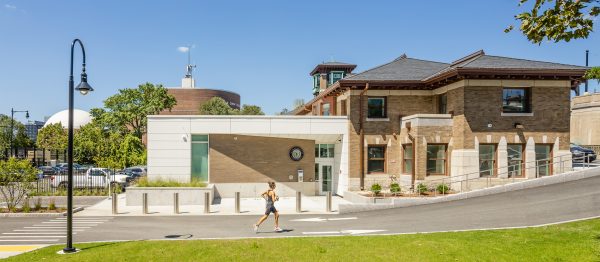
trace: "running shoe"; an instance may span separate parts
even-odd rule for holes
[[[259,232],[258,231],[259,226],[255,224],[254,223],[253,228],[255,233]]]
[[[277,227],[273,230],[275,230],[275,232],[282,232],[283,230],[279,227]]]

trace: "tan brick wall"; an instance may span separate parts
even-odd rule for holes
[[[199,114],[199,110],[201,105],[214,97],[222,97],[233,108],[239,109],[240,101],[240,96],[235,93],[222,90],[200,89],[171,88],[167,90],[169,94],[174,96],[178,103],[170,110],[165,110],[160,113],[162,115],[195,115]]]
[[[304,181],[309,181],[314,180],[314,141],[312,140],[266,137],[235,135],[223,135],[211,134],[209,143],[210,147],[209,155],[210,183],[229,183],[266,182],[270,181],[283,182],[290,181],[288,175],[294,175],[294,181],[298,181],[296,175],[298,169],[304,169]],[[298,146],[302,148],[304,152],[304,157],[299,161],[292,161],[289,156],[289,150],[294,146]]]

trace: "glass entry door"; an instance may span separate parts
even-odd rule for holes
[[[333,164],[315,163],[315,176],[317,183],[318,188],[318,193],[319,195],[323,195],[327,192],[328,192],[332,191],[333,177]]]

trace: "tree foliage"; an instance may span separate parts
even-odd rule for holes
[[[37,173],[37,169],[34,168],[28,160],[18,160],[14,158],[11,158],[6,161],[0,161],[0,193],[2,194],[3,200],[6,204],[10,212],[19,204],[22,202],[26,195],[32,188]]]
[[[38,147],[45,149],[52,150],[65,150],[68,145],[68,135],[66,130],[62,127],[61,123],[57,123],[49,125],[44,127],[38,131],[37,142]]]
[[[201,115],[264,115],[264,113],[260,107],[255,105],[250,105],[244,104],[241,110],[235,109],[230,107],[228,103],[223,99],[219,97],[214,97],[209,100],[201,105],[199,111]]]
[[[4,150],[9,148],[10,146],[11,120],[10,116],[0,114],[0,158],[5,158],[7,152]],[[14,119],[13,124],[13,145],[18,148],[21,147],[29,147],[33,146],[33,141],[27,136],[25,126],[20,122]]]
[[[164,110],[171,110],[176,104],[176,100],[174,96],[168,94],[167,89],[160,85],[156,85],[149,83],[140,85],[135,89],[120,89],[118,94],[112,96],[104,101],[104,105],[105,109],[96,109],[92,110],[92,116],[99,119],[100,122],[104,123],[112,129],[129,129],[137,137],[141,139],[143,134],[146,133],[147,123],[147,115],[157,114]]]
[[[600,67],[594,67],[587,71],[584,77],[589,80],[593,80],[592,79],[599,81],[597,82],[600,83]]]
[[[536,44],[540,44],[545,39],[556,42],[565,41],[567,42],[573,39],[587,38],[593,30],[594,21],[600,13],[600,0],[535,0],[530,11],[523,12],[515,16],[516,20],[520,21],[519,29],[530,41]],[[530,0],[520,0],[519,6],[526,4]],[[509,32],[515,27],[511,25],[505,32]]]

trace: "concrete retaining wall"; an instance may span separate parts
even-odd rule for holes
[[[126,191],[126,206],[142,206],[142,193],[148,193],[148,206],[169,206],[173,205],[173,199],[174,193],[179,193],[179,201],[180,205],[204,205],[205,192],[210,192],[210,203],[212,203],[214,196],[214,186],[209,184],[206,188],[190,187],[128,187]]]
[[[460,193],[436,197],[424,197],[390,198],[391,203],[387,204],[382,204],[374,203],[373,198],[362,196],[353,192],[344,192],[344,198],[349,201],[354,204],[340,204],[338,209],[340,214],[395,208],[405,207],[429,204],[445,202],[476,197],[484,196],[525,189],[532,188],[561,183],[592,177],[600,176],[600,166],[588,169],[568,172],[566,173],[518,182]]]
[[[231,198],[235,197],[235,192],[240,192],[242,198],[253,198],[260,197],[260,194],[268,190],[268,183],[214,183],[215,191],[215,198]],[[279,196],[284,197],[295,197],[297,191],[301,191],[303,195],[310,196],[316,195],[317,189],[317,182],[276,182],[276,191]]]

